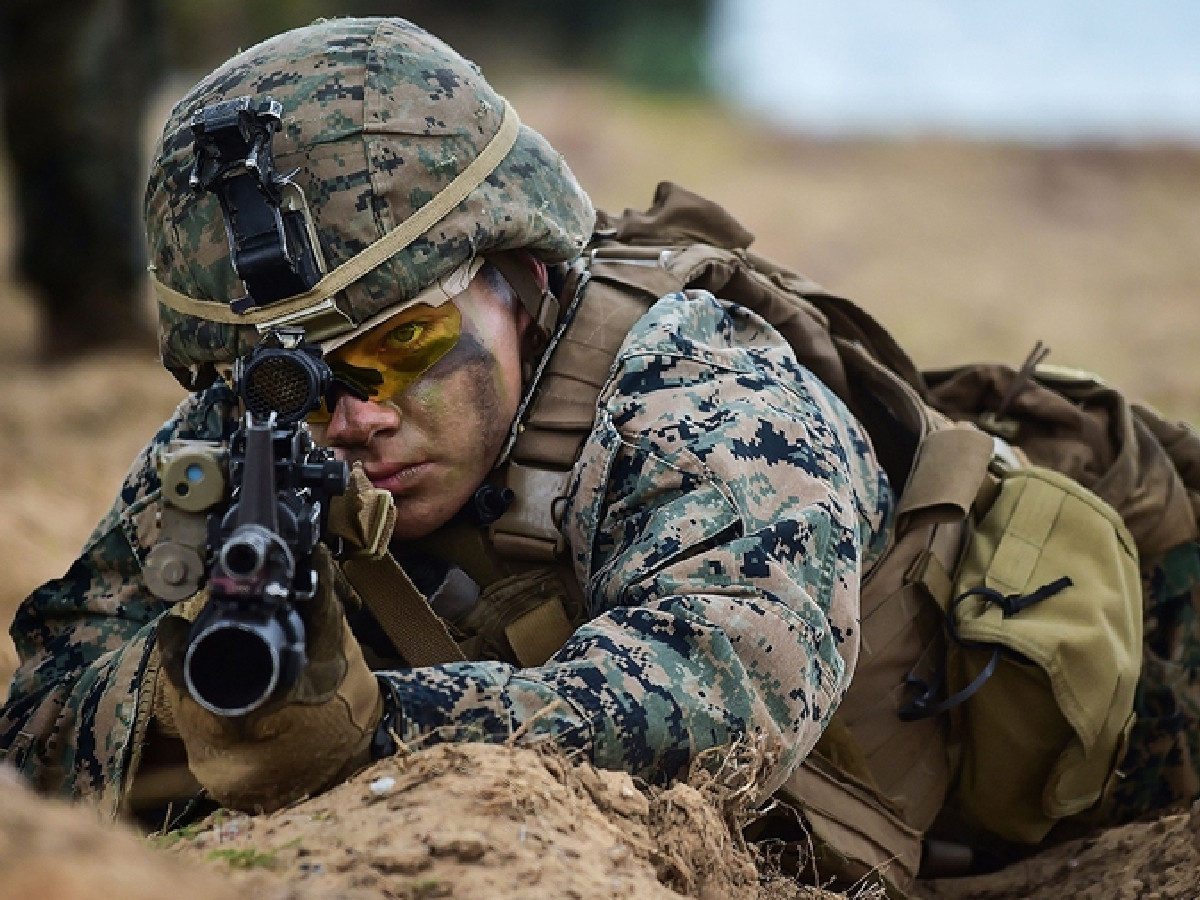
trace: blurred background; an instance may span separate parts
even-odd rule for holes
[[[1200,6],[1187,0],[992,0],[987,4],[932,0],[653,0],[376,0],[3,0],[0,9],[0,385],[0,624],[36,584],[63,573],[110,502],[130,460],[183,394],[156,362],[140,235],[140,194],[148,153],[167,110],[191,83],[242,47],[321,16],[391,14],[412,18],[479,63],[495,86],[563,153],[601,208],[645,207],[660,180],[674,180],[723,204],[758,235],[757,248],[868,308],[927,369],[985,357],[1018,365],[1039,338],[1052,348],[1051,362],[1091,369],[1173,417],[1200,422],[1200,184]],[[0,636],[0,684],[12,666],[11,646]]]

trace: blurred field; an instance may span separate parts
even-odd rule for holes
[[[1053,348],[1051,362],[1093,369],[1172,416],[1200,423],[1200,360],[1191,348],[1200,320],[1200,149],[1164,147],[1033,147],[927,140],[902,143],[822,142],[786,137],[697,101],[673,103],[634,96],[596,84],[567,80],[536,88],[505,85],[525,121],[542,130],[566,156],[599,205],[611,209],[648,204],[658,180],[674,180],[723,203],[759,236],[759,251],[794,266],[874,312],[926,368],[985,357],[1018,364],[1038,338]],[[0,190],[0,431],[0,572],[0,621],[7,622],[20,599],[37,584],[64,571],[109,503],[132,456],[183,395],[150,354],[84,360],[52,371],[34,365],[35,310],[9,275],[12,231],[5,190]],[[7,645],[0,641],[0,678],[7,674]]]

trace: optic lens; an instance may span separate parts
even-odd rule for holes
[[[288,425],[301,420],[313,409],[318,407],[329,380],[328,366],[316,356],[273,348],[267,348],[257,352],[247,363],[241,378],[240,391],[248,411],[258,418],[265,418],[273,412],[281,425]]]

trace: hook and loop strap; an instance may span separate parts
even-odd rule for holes
[[[326,275],[310,291],[261,307],[253,307],[242,314],[233,312],[225,302],[195,299],[172,289],[153,276],[152,281],[159,301],[175,311],[219,323],[256,325],[295,315],[323,303],[408,246],[441,220],[476,189],[499,165],[515,145],[521,126],[519,117],[508,101],[504,99],[504,113],[500,128],[480,154],[441,191],[401,224]]]

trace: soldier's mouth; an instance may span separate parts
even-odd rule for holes
[[[433,466],[432,462],[424,461],[411,464],[392,464],[385,466],[365,466],[364,472],[375,487],[394,493],[402,493],[413,488],[416,484]]]

